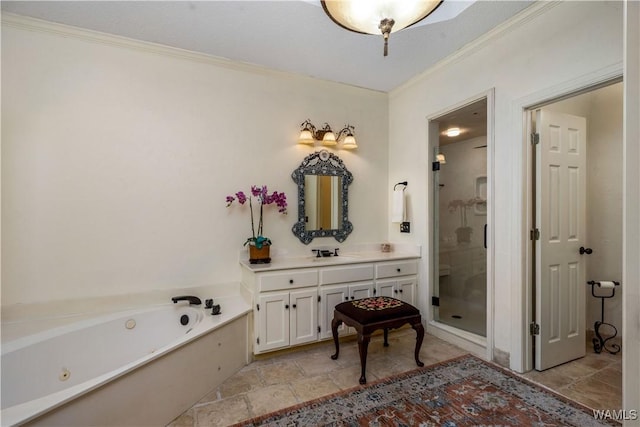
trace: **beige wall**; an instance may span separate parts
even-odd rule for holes
[[[517,111],[518,102],[532,94],[563,85],[607,68],[621,68],[622,54],[622,2],[564,2],[560,3],[539,3],[533,7],[537,12],[525,11],[525,18],[511,20],[502,31],[498,29],[475,42],[473,49],[466,49],[390,94],[390,148],[389,185],[402,177],[410,182],[413,205],[412,238],[426,246],[429,241],[430,202],[427,197],[430,178],[426,119],[495,88],[494,141],[489,141],[489,165],[494,164],[489,221],[493,226],[491,251],[495,263],[491,266],[489,282],[493,282],[493,307],[494,327],[488,334],[498,352],[510,354],[512,368],[522,369],[523,351],[525,339],[524,308],[521,298],[523,292],[526,260],[523,256],[526,214],[523,210],[526,197],[522,151],[523,143],[522,114]],[[421,310],[430,318],[430,307],[427,300],[429,283],[423,283],[419,293]],[[426,250],[422,272],[427,279],[431,273],[428,261],[432,255]],[[389,227],[389,239],[397,240],[410,237],[400,235],[394,227]]]
[[[355,177],[350,189],[350,218],[355,228],[345,244],[377,242],[386,239],[386,199],[379,196],[387,187],[387,94],[249,67],[190,53],[5,15],[2,28],[2,305],[139,292],[240,281],[238,254],[251,231],[248,213],[225,208],[225,196],[259,183],[288,194],[289,215],[265,214],[265,234],[273,240],[275,250],[310,253],[310,249],[295,238],[290,230],[297,217],[297,191],[290,174],[314,148],[295,145],[300,123],[309,118],[320,127],[325,121],[336,127],[354,124],[360,148],[356,152],[336,151]],[[333,238],[315,240],[312,245],[340,246]]]
[[[587,121],[587,245],[595,251],[586,260],[586,280],[613,280],[622,282],[622,237],[623,189],[622,185],[623,113],[623,83],[619,83],[543,107],[549,110],[585,117]],[[613,324],[618,330],[618,338],[622,337],[622,289],[617,289],[614,297],[605,301],[605,322]],[[594,322],[601,320],[601,301],[592,296],[590,287],[587,287],[586,306],[586,327],[590,330],[594,330]],[[611,331],[603,328],[602,332],[606,337]],[[609,295],[606,291],[596,292],[596,294]]]
[[[624,142],[623,147],[624,205],[623,222],[624,226],[623,247],[623,344],[623,407],[628,410],[640,408],[640,363],[640,298],[640,229],[640,162],[640,1],[625,1],[624,22],[625,37],[624,42]],[[625,422],[625,426],[640,426],[640,416],[634,420]]]

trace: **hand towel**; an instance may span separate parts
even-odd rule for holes
[[[404,221],[405,217],[405,204],[404,189],[398,189],[393,191],[391,223],[400,223]]]

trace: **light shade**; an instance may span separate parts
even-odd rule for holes
[[[328,130],[324,135],[322,141],[322,145],[331,146],[336,145],[337,143],[335,135],[332,131]]]
[[[425,18],[440,5],[441,0],[322,0],[322,5],[325,11],[335,23],[351,31],[369,34],[381,34],[380,23],[385,19],[392,19],[394,23],[391,33],[401,30]]]
[[[446,164],[446,159],[444,154],[440,153],[439,152],[436,156],[436,161],[440,163],[441,164]]]
[[[298,141],[299,144],[310,144],[312,145],[316,142],[313,138],[312,132],[309,130],[305,129],[300,132],[300,135]]]
[[[358,148],[356,140],[354,136],[353,135],[350,135],[346,136],[342,144],[343,148],[346,149],[356,149]]]

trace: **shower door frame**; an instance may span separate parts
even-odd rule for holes
[[[439,146],[439,133],[434,122],[439,118],[472,103],[485,99],[487,103],[487,206],[486,218],[487,228],[486,237],[487,241],[486,258],[486,338],[440,322],[435,319],[433,306],[429,304],[430,309],[427,318],[427,332],[438,337],[445,339],[467,350],[484,356],[489,360],[494,360],[494,288],[495,284],[494,226],[494,184],[493,180],[495,163],[494,156],[494,139],[495,89],[491,88],[444,109],[427,116],[426,120],[427,132],[427,165],[431,166],[435,160],[435,147]],[[427,175],[427,228],[427,250],[429,286],[428,293],[428,303],[435,292],[435,285],[439,279],[438,255],[434,239],[438,237],[435,225],[435,216],[434,195],[435,175],[430,169]]]

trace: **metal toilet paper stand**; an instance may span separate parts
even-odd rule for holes
[[[595,291],[595,287],[601,288],[601,281],[590,281],[586,283],[591,286],[591,292],[593,297],[601,299],[601,320],[594,323],[594,329],[596,337],[592,340],[595,353],[601,353],[603,349],[612,354],[617,354],[621,349],[620,345],[613,343],[606,343],[616,337],[618,332],[616,327],[609,323],[604,323],[604,303],[605,299],[612,298],[615,294],[615,287],[619,286],[621,283],[613,281],[614,287],[612,288],[605,288],[610,291],[610,295],[596,295]],[[613,329],[613,335],[612,335],[605,339],[601,336],[599,330],[602,325],[605,325]]]

